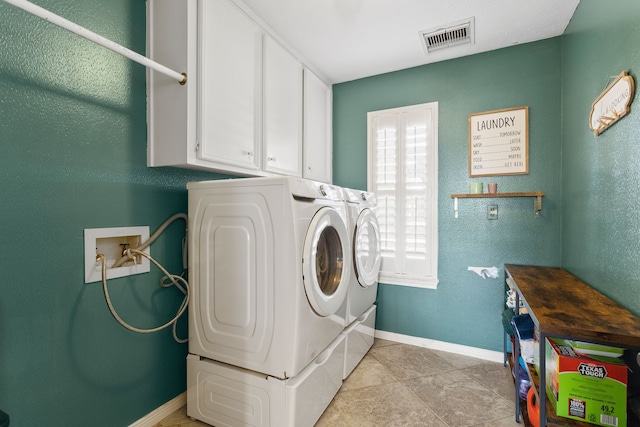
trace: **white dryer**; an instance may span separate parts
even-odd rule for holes
[[[293,177],[266,177],[188,183],[189,235],[189,268],[192,291],[189,307],[189,352],[202,358],[214,360],[282,379],[297,375],[342,333],[345,323],[344,303],[348,289],[348,239],[344,198],[341,188]]]
[[[381,260],[380,233],[376,212],[377,204],[375,194],[363,191],[350,189],[343,189],[347,211],[347,221],[350,238],[351,269],[346,307],[345,352],[345,358],[343,378],[347,378],[371,347],[374,341],[376,308],[375,303],[377,295],[378,281],[378,276]]]
[[[347,304],[347,324],[350,324],[369,309],[376,302],[378,283],[378,276],[381,260],[380,233],[377,217],[377,200],[374,193],[350,189],[343,189],[347,211],[347,221],[350,238],[351,271]]]

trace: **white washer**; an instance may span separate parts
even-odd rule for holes
[[[348,289],[348,240],[344,199],[341,188],[293,177],[267,177],[189,183],[189,268],[192,291],[189,308],[189,353],[282,379],[297,375],[342,333],[345,322],[344,302]]]
[[[347,220],[350,239],[351,270],[349,282],[349,288],[346,305],[346,327],[344,332],[345,338],[345,354],[343,378],[347,378],[373,345],[374,340],[376,309],[375,303],[377,295],[378,281],[378,275],[381,261],[380,234],[376,213],[377,201],[373,193],[349,189],[343,189],[347,211]]]
[[[376,302],[378,283],[378,276],[381,260],[380,237],[380,231],[377,218],[377,200],[374,193],[350,189],[343,189],[347,212],[347,221],[350,238],[351,271],[347,304],[347,326],[368,310]]]

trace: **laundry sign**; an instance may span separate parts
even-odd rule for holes
[[[634,96],[634,82],[632,77],[626,71],[622,71],[615,79],[601,94],[593,103],[590,115],[590,127],[596,136],[603,132],[628,113]]]
[[[469,177],[528,174],[528,106],[468,114],[469,138]]]

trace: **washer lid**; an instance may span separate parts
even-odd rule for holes
[[[312,219],[305,238],[303,257],[303,276],[304,288],[309,302],[316,313],[322,316],[328,316],[334,314],[343,304],[348,289],[347,282],[347,272],[345,262],[345,257],[348,253],[348,235],[344,221],[336,211],[329,207],[322,207]]]
[[[358,216],[354,233],[354,241],[353,250],[355,274],[360,285],[364,287],[368,287],[377,284],[381,260],[380,232],[376,214],[370,209],[364,209]]]

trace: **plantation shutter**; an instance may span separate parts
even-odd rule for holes
[[[381,281],[387,284],[386,277],[399,284],[421,285],[420,283],[437,281],[437,120],[437,104],[431,103],[417,106],[372,112],[368,114],[370,159],[369,176],[369,189],[376,193],[378,201],[378,217],[382,252]]]
[[[376,135],[375,161],[376,167],[375,182],[373,190],[377,197],[378,203],[378,219],[380,231],[382,261],[381,262],[381,270],[390,271],[399,271],[401,267],[401,260],[396,255],[397,232],[396,227],[396,184],[399,165],[396,164],[397,156],[397,118],[395,114],[374,117],[374,131]]]

